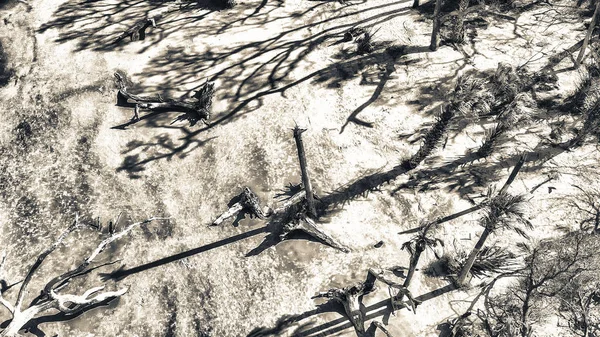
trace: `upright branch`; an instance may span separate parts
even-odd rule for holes
[[[293,129],[294,138],[296,143],[302,178],[302,182],[306,196],[306,200],[308,208],[308,213],[311,217],[316,218],[317,214],[311,185],[307,167],[306,157],[302,140],[302,133],[306,131],[306,129],[302,129],[297,126]]]
[[[116,291],[103,291],[105,286],[94,287],[86,291],[81,295],[59,293],[69,284],[72,279],[88,273],[92,270],[106,264],[94,267],[90,267],[95,259],[108,245],[124,236],[136,227],[150,222],[159,218],[151,218],[128,226],[120,232],[115,232],[111,230],[108,237],[102,241],[78,267],[54,278],[46,284],[40,296],[26,309],[21,308],[27,292],[27,288],[34,275],[46,258],[61,245],[68,235],[77,229],[83,227],[76,218],[73,224],[66,229],[54,242],[51,246],[39,255],[36,261],[29,270],[20,288],[15,305],[11,305],[1,295],[4,289],[0,293],[0,303],[12,313],[12,320],[0,333],[0,337],[9,337],[18,336],[19,332],[25,325],[39,314],[51,309],[56,309],[67,315],[74,315],[121,296],[127,292],[127,288],[123,288]],[[0,282],[4,274],[2,269],[6,257],[5,253],[0,260]]]
[[[117,96],[117,105],[124,106],[134,106],[134,115],[130,121],[135,122],[140,119],[139,113],[140,109],[144,109],[154,111],[177,111],[185,113],[177,117],[172,123],[179,121],[186,120],[193,126],[199,121],[207,124],[210,117],[214,92],[214,83],[206,82],[194,95],[192,100],[185,100],[163,99],[161,95],[154,97],[135,95],[129,93],[126,86],[122,74],[115,73],[118,91]]]

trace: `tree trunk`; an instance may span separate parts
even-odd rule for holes
[[[591,20],[590,24],[581,49],[578,56],[576,61],[575,66],[577,69],[579,67],[582,61],[585,54],[585,50],[587,49],[591,36],[595,27],[596,19],[598,13],[600,9],[600,1],[597,0],[597,2],[594,13]]]
[[[433,30],[432,33],[430,46],[430,50],[435,51],[437,50],[440,42],[439,34],[440,26],[440,14],[441,4],[442,0],[436,0],[434,14]]]
[[[407,289],[410,284],[412,278],[416,269],[418,262],[423,251],[423,249],[418,248],[418,244],[414,254],[411,259],[408,272],[405,280],[403,284],[403,285]]]
[[[413,8],[418,8],[419,6],[419,0],[414,0],[412,7]]]
[[[464,41],[465,30],[464,27],[464,20],[469,3],[469,0],[460,0],[459,5],[456,27],[455,26],[454,38],[453,38],[456,43],[463,43]]]
[[[458,286],[462,286],[466,285],[466,281],[470,271],[485,242],[487,238],[491,232],[488,228],[485,228],[481,235],[481,236],[475,246],[471,252],[460,273],[456,282]]]
[[[317,215],[314,200],[312,189],[308,173],[305,153],[302,140],[301,135],[306,130],[300,129],[297,125],[294,130],[294,138],[296,143],[299,160],[301,171],[302,178],[302,182],[304,186],[308,208],[308,212],[311,217],[316,218]]]

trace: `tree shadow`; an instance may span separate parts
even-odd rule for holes
[[[257,331],[267,331],[273,333],[282,332],[287,327],[294,323],[301,321],[326,312],[337,312],[341,317],[313,327],[314,322],[308,322],[301,325],[292,335],[299,337],[317,336],[321,337],[333,335],[347,329],[353,329],[354,327],[347,317],[341,305],[332,301],[328,301],[314,309],[298,315],[284,316],[278,320],[277,327],[270,329],[263,327],[254,330]],[[365,322],[382,316],[383,321],[388,322],[390,315],[399,308],[393,308],[390,299],[385,299],[368,306],[362,305],[360,310],[365,314]],[[416,297],[415,300],[423,302],[437,297],[456,289],[451,283],[445,286]],[[374,327],[370,327],[365,336],[373,337],[375,332]],[[268,336],[267,334],[251,334],[246,337],[251,337]]]
[[[218,10],[209,0],[194,1],[184,0],[176,8],[166,10],[167,5],[164,1],[152,0],[128,0],[115,2],[100,0],[101,1],[72,0],[61,4],[55,12],[53,19],[41,25],[37,32],[43,33],[51,29],[59,29],[59,33],[54,42],[61,43],[77,41],[77,50],[91,49],[98,51],[108,51],[121,48],[128,43],[128,39],[118,39],[120,34],[137,23],[159,14],[160,18],[156,23],[156,27],[149,26],[142,30],[140,38],[150,40],[150,44],[144,43],[146,47],[142,48],[141,52],[157,41],[168,37],[173,34],[196,28],[198,22],[206,18],[209,14]]]
[[[196,248],[156,260],[152,262],[137,266],[138,267],[126,268],[124,266],[110,273],[100,274],[105,281],[111,279],[116,281],[120,281],[131,275],[167,264],[191,256],[227,245],[253,236],[266,232],[266,227],[261,227],[221,240]]]

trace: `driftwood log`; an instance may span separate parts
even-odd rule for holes
[[[164,15],[160,14],[155,16],[141,20],[137,22],[118,36],[113,43],[119,43],[124,39],[128,37],[132,41],[145,40],[146,30],[149,26],[156,27],[156,22]]]
[[[325,292],[321,292],[311,298],[326,298],[337,301],[343,305],[346,314],[354,327],[358,337],[364,337],[366,332],[365,327],[365,315],[361,308],[361,303],[363,296],[368,294],[376,290],[375,282],[378,280],[392,288],[397,289],[409,298],[409,302],[414,312],[417,306],[421,302],[413,298],[409,291],[400,284],[393,281],[388,278],[383,270],[377,270],[372,268],[368,270],[366,281],[342,288],[333,288]],[[387,335],[390,336],[389,332],[379,322],[372,322],[378,327]],[[396,304],[394,301],[395,296],[392,296],[392,305],[394,309]]]
[[[121,231],[116,233],[111,231],[108,237],[102,241],[82,263],[74,269],[56,277],[49,281],[39,295],[28,308],[23,309],[23,302],[28,292],[27,288],[34,275],[46,258],[62,244],[69,234],[80,228],[84,227],[76,217],[75,221],[56,239],[52,245],[39,255],[37,259],[31,267],[21,285],[14,306],[2,296],[5,289],[0,289],[0,303],[12,314],[12,319],[9,323],[0,333],[0,337],[8,337],[19,336],[19,331],[30,321],[40,314],[52,309],[58,310],[66,315],[75,315],[90,309],[99,304],[106,303],[126,293],[129,288],[124,288],[114,291],[103,291],[105,286],[94,287],[86,291],[82,295],[66,294],[60,292],[69,284],[72,279],[88,273],[92,270],[111,263],[111,262],[92,267],[91,265],[99,254],[111,243],[121,238],[137,227],[157,219],[153,218],[129,225]],[[4,251],[0,257],[0,283],[5,284],[3,268],[7,255]]]
[[[134,115],[131,120],[136,121],[140,119],[139,114],[140,109],[144,109],[154,111],[177,111],[185,113],[177,117],[172,123],[179,121],[187,120],[193,127],[199,120],[207,124],[209,119],[212,106],[212,101],[214,94],[214,83],[206,82],[194,95],[192,100],[185,100],[163,99],[161,95],[153,97],[137,95],[129,93],[126,86],[122,75],[116,72],[115,75],[118,91],[117,96],[117,105],[122,106],[134,106]]]
[[[290,234],[295,231],[302,231],[311,236],[327,244],[336,249],[347,252],[351,250],[339,243],[321,229],[319,227],[314,220],[306,216],[306,192],[302,190],[294,194],[277,207],[273,208],[267,206],[261,207],[260,201],[254,192],[248,187],[244,187],[242,193],[238,196],[239,201],[235,202],[231,207],[217,218],[210,226],[217,226],[221,224],[226,220],[238,214],[243,210],[258,218],[264,220],[270,219],[275,228],[275,232],[279,233],[278,239],[282,241],[287,239]]]

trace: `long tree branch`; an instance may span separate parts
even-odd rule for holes
[[[0,256],[0,282],[5,281],[4,278],[4,271],[3,269],[7,254],[4,250]],[[0,304],[1,304],[5,307],[12,313],[14,313],[14,308],[10,302],[3,298],[2,293],[3,289],[0,288]],[[2,286],[1,284],[0,287]]]
[[[70,233],[81,227],[78,218],[77,214],[72,225],[67,228],[49,248],[39,255],[35,263],[31,267],[22,284],[20,288],[15,306],[15,310],[20,310],[24,298],[26,294],[26,289],[32,278],[34,274],[44,261],[46,257],[59,247],[59,246],[65,239]]]

